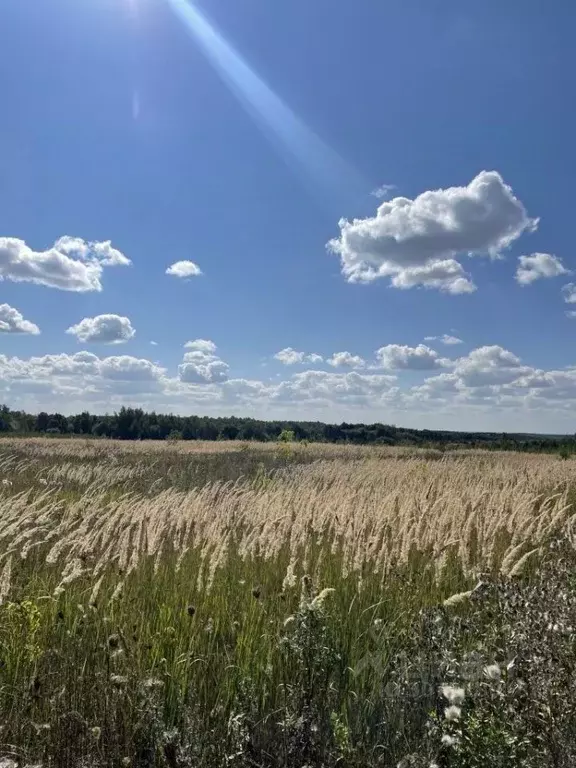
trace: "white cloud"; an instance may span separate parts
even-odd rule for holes
[[[384,184],[372,190],[370,194],[378,199],[385,199],[389,197],[390,193],[396,189],[396,185],[392,184]]]
[[[159,343],[153,340],[151,340],[150,343],[151,345],[155,346],[159,345],[157,344]]]
[[[181,260],[183,261],[178,261],[169,266],[166,270],[166,274],[178,277],[179,278],[188,278],[201,275],[202,272],[199,266],[194,262],[187,260]]]
[[[340,367],[361,368],[365,366],[365,362],[363,358],[357,355],[352,355],[350,352],[344,351],[335,353],[331,357],[326,360],[328,364],[334,367]]]
[[[562,291],[564,298],[564,302],[571,304],[576,304],[576,283],[569,283],[563,286]]]
[[[291,365],[311,363],[318,363],[323,361],[322,356],[316,353],[308,353],[297,351],[290,347],[288,347],[283,349],[274,355],[274,358],[285,365]]]
[[[101,277],[104,267],[129,265],[131,261],[111,245],[110,241],[98,242],[87,242],[79,238],[64,236],[55,242],[51,248],[45,251],[34,251],[22,239],[7,237],[0,237],[0,280],[9,280],[15,282],[28,282],[68,291],[81,292],[102,291]]]
[[[228,378],[229,366],[215,354],[217,348],[213,341],[202,339],[197,339],[184,344],[191,351],[184,354],[183,361],[179,368],[179,377],[182,382],[193,384],[212,383],[224,383]]]
[[[410,370],[419,371],[450,367],[451,363],[448,359],[440,357],[436,351],[425,345],[420,344],[415,347],[395,344],[390,344],[380,348],[376,352],[376,358],[378,362],[378,366],[388,370]]]
[[[308,370],[294,374],[284,381],[229,379],[227,366],[216,354],[191,348],[177,373],[171,375],[160,365],[150,360],[124,355],[103,357],[84,351],[73,354],[52,354],[24,359],[0,354],[0,397],[11,406],[35,412],[39,410],[77,412],[85,408],[97,413],[112,412],[124,404],[165,412],[251,415],[261,418],[300,418],[332,421],[397,423],[413,427],[519,431],[562,432],[576,403],[576,366],[560,370],[544,370],[525,364],[517,355],[497,345],[481,347],[451,362],[428,356],[427,362],[411,353],[392,351],[389,344],[388,355],[395,368],[392,372]],[[402,388],[393,373],[399,370],[411,369],[411,381],[430,368],[437,373],[408,388]]]
[[[185,360],[179,367],[180,380],[187,383],[217,383],[226,381],[228,378],[229,366],[223,361],[219,359],[212,360],[201,363],[194,361],[187,360],[185,355]]]
[[[456,345],[464,343],[460,338],[448,334],[444,334],[441,336],[428,336],[424,337],[424,341],[439,341],[446,345]]]
[[[77,324],[67,329],[66,333],[76,336],[77,340],[86,343],[93,343],[116,344],[125,343],[134,337],[135,331],[128,317],[112,314],[103,314],[90,318],[85,318]]]
[[[23,315],[18,310],[5,303],[0,305],[0,333],[19,334],[25,334],[38,335],[41,331],[36,324],[24,319]]]
[[[295,374],[290,380],[281,382],[269,390],[268,397],[272,403],[313,401],[319,405],[329,405],[336,402],[351,406],[366,405],[370,403],[377,404],[384,395],[389,392],[396,378],[388,375],[360,374],[356,372],[338,373],[311,370]]]
[[[538,220],[529,218],[524,207],[496,171],[482,171],[466,187],[454,187],[425,192],[414,199],[397,197],[380,205],[375,216],[364,219],[339,220],[340,236],[328,242],[329,249],[340,256],[343,275],[351,282],[369,282],[382,277],[391,277],[394,287],[405,288],[421,285],[455,293],[466,293],[475,289],[456,258],[460,255],[485,254],[495,257],[525,232],[537,228]]]
[[[206,354],[214,354],[217,348],[215,343],[211,340],[199,339],[187,341],[184,345],[185,348],[195,350],[202,352]]]
[[[405,268],[393,275],[391,282],[392,286],[401,289],[407,289],[419,286],[430,289],[436,289],[454,295],[474,292],[476,287],[463,268],[455,259],[437,260],[423,266]]]
[[[524,255],[519,257],[519,265],[516,272],[516,281],[522,285],[528,285],[541,278],[550,278],[560,276],[569,272],[563,265],[560,259],[553,255],[545,253],[534,253],[528,256]]]
[[[470,387],[477,387],[506,384],[511,382],[531,372],[533,369],[522,365],[521,360],[514,354],[498,345],[492,345],[478,348],[472,351],[468,355],[457,360],[453,370],[454,375],[459,379],[463,386]]]
[[[0,391],[9,392],[10,400],[31,392],[44,393],[44,397],[62,398],[60,405],[65,411],[72,399],[84,407],[94,400],[109,404],[117,396],[130,397],[147,393],[161,393],[168,383],[165,369],[148,360],[127,356],[115,356],[102,358],[84,351],[72,355],[65,353],[32,357],[26,360],[16,357],[9,358],[0,354]]]

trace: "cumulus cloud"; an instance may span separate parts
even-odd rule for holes
[[[475,288],[456,259],[460,255],[486,254],[494,257],[507,248],[524,232],[535,230],[539,221],[529,217],[524,207],[496,171],[482,171],[466,186],[424,192],[414,199],[397,197],[380,205],[374,217],[352,220],[340,219],[340,236],[328,242],[328,249],[340,257],[343,274],[349,282],[370,282],[383,277],[390,277],[395,288],[408,288],[420,285],[455,293],[469,293]]]
[[[201,275],[202,272],[199,266],[194,262],[187,260],[182,260],[174,263],[166,269],[166,274],[178,277],[179,278],[188,278]]]
[[[506,384],[532,372],[533,369],[523,365],[520,359],[511,352],[498,345],[482,346],[472,351],[466,356],[458,359],[454,366],[453,372],[464,387],[479,387]]]
[[[456,345],[464,343],[460,338],[448,334],[444,334],[441,336],[427,336],[423,339],[426,341],[439,341],[446,345]]]
[[[376,350],[376,357],[378,366],[388,370],[407,370],[422,371],[450,367],[451,361],[445,358],[440,357],[436,351],[425,345],[420,344],[415,347],[411,347],[406,345],[390,344]]]
[[[184,354],[183,361],[179,368],[179,377],[182,382],[192,384],[221,383],[228,380],[229,366],[215,354],[217,348],[213,341],[202,339],[197,339],[186,343],[185,347],[192,350]]]
[[[331,357],[326,360],[328,364],[334,367],[340,367],[361,368],[365,366],[365,362],[363,358],[357,355],[353,355],[347,351],[333,353]]]
[[[52,247],[44,251],[35,251],[22,240],[10,237],[0,237],[0,280],[9,280],[15,282],[27,282],[68,291],[79,292],[102,291],[101,276],[105,267],[130,265],[130,260],[119,251],[111,246],[110,241],[96,242],[88,242],[78,238],[65,236],[57,240]]]
[[[269,390],[268,397],[271,403],[286,402],[294,402],[298,403],[310,401],[320,404],[340,403],[350,406],[377,404],[383,396],[389,393],[396,378],[388,375],[360,374],[356,372],[338,373],[311,370],[295,374],[290,380],[281,382]]]
[[[285,365],[291,365],[313,363],[318,363],[323,361],[322,356],[316,353],[308,353],[297,351],[290,347],[288,347],[283,349],[274,355],[274,358]]]
[[[519,257],[519,265],[516,272],[516,279],[519,284],[524,285],[528,285],[541,278],[551,278],[569,273],[563,265],[560,259],[553,255],[545,253],[534,253],[528,256],[524,255]]]
[[[37,335],[41,332],[36,324],[25,319],[19,311],[5,303],[0,305],[0,333],[19,334],[26,334]]]
[[[215,343],[211,340],[199,339],[187,341],[184,345],[185,348],[194,350],[199,351],[206,354],[214,354],[217,348]]]
[[[168,381],[165,369],[148,360],[127,356],[100,357],[85,351],[70,355],[64,353],[30,357],[26,359],[0,355],[0,390],[9,391],[11,399],[23,393],[40,393],[62,399],[64,406],[73,398],[86,405],[91,401],[97,399],[103,402],[109,402],[116,396],[130,397],[147,393],[158,393],[163,391]]]
[[[85,318],[78,323],[67,329],[66,333],[76,336],[78,341],[86,343],[93,343],[116,344],[125,343],[134,337],[135,331],[128,317],[112,314],[103,314],[90,318]]]

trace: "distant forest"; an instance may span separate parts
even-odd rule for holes
[[[454,447],[472,447],[502,450],[557,452],[566,456],[576,453],[576,436],[481,432],[463,432],[405,428],[379,423],[370,424],[354,423],[330,424],[319,422],[274,420],[268,421],[235,417],[181,416],[170,414],[149,413],[137,408],[123,408],[111,415],[95,415],[86,411],[72,416],[42,412],[35,415],[13,410],[4,404],[0,409],[0,435],[34,435],[77,436],[131,440],[216,440],[320,442],[412,446],[439,448]]]

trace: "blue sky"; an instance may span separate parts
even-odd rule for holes
[[[572,197],[576,111],[572,102],[576,73],[572,36],[576,9],[569,3],[446,0],[276,0],[5,0],[0,7],[0,84],[5,114],[0,126],[0,397],[13,408],[112,411],[124,403],[177,412],[389,422],[412,427],[574,432],[570,417],[576,397],[575,307]]]

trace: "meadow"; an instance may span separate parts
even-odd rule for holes
[[[142,442],[6,438],[0,441],[0,766],[169,766],[295,767],[314,766],[576,766],[576,591],[573,535],[576,461],[555,456],[461,450],[434,450],[299,443]]]

